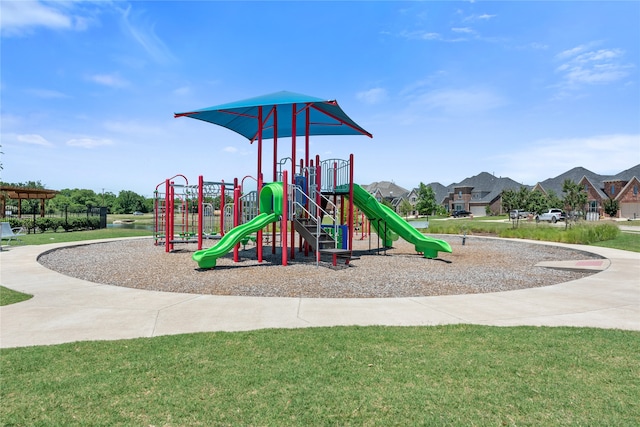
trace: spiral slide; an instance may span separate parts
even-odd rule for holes
[[[194,252],[192,259],[197,262],[199,267],[205,269],[215,268],[218,257],[223,256],[233,249],[236,244],[240,243],[245,236],[258,231],[270,224],[279,220],[282,212],[282,204],[283,188],[281,182],[276,182],[265,185],[260,192],[260,214],[247,223],[237,226],[226,233],[215,246]]]
[[[452,252],[451,246],[445,241],[425,236],[392,210],[388,207],[380,203],[369,193],[359,185],[354,184],[354,201],[354,205],[360,209],[367,217],[378,234],[384,240],[384,245],[388,247],[392,246],[392,241],[397,240],[398,236],[410,243],[414,245],[417,252],[423,253],[425,258],[436,258],[439,251],[450,253]]]

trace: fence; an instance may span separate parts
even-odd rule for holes
[[[67,207],[63,210],[47,210],[42,217],[38,208],[22,210],[21,215],[17,216],[11,208],[7,207],[4,218],[14,226],[23,226],[33,233],[38,229],[43,232],[47,229],[62,227],[64,230],[107,228],[107,207],[77,209],[70,209]]]

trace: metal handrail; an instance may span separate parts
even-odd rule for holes
[[[306,194],[300,186],[288,184],[289,193],[295,197],[289,197],[289,208],[290,215],[289,220],[293,220],[295,216],[303,217],[305,213],[310,217],[314,219],[316,223],[316,264],[319,265],[320,251],[320,245],[319,241],[322,229],[322,222],[321,217],[325,216],[331,219],[333,225],[327,224],[333,228],[334,248],[338,246],[338,225],[336,216],[331,214],[325,210]],[[310,210],[303,204],[297,201],[296,195],[303,195],[305,201],[311,202],[309,204],[312,209]],[[334,208],[334,213],[337,213],[337,206],[329,199],[322,195],[319,195],[327,200],[327,207],[330,203]]]

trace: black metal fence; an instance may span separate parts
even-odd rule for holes
[[[43,217],[38,209],[22,209],[21,215],[16,215],[10,210],[6,210],[4,220],[11,223],[12,227],[24,227],[30,232],[43,232],[47,230],[56,230],[60,227],[66,231],[89,229],[98,229],[107,228],[107,207],[76,209],[71,209],[67,207],[63,210],[48,210]]]

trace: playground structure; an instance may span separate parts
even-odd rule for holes
[[[164,193],[160,192],[161,182],[156,189],[156,244],[164,244],[167,252],[173,251],[175,243],[197,243],[198,247],[192,258],[204,269],[215,267],[217,259],[234,250],[234,261],[239,261],[239,245],[255,238],[258,262],[262,262],[264,244],[271,245],[273,254],[280,245],[283,265],[295,257],[296,237],[299,251],[314,253],[317,265],[323,255],[330,257],[334,267],[340,260],[347,264],[351,258],[357,207],[368,222],[362,221],[362,226],[370,225],[382,241],[385,248],[392,246],[392,242],[401,237],[414,245],[416,250],[427,258],[436,258],[439,251],[452,252],[447,242],[425,236],[354,182],[354,155],[346,159],[311,160],[309,154],[309,136],[314,135],[371,135],[348,117],[335,102],[288,92],[279,93],[176,115],[195,118],[226,127],[258,143],[257,191],[244,194],[242,182],[235,178],[230,189],[224,182],[205,182],[200,175],[198,185],[191,186],[182,174],[164,181]],[[273,176],[270,182],[264,182],[262,167],[262,142],[268,138],[273,139]],[[291,157],[278,160],[277,146],[278,136],[291,138]],[[296,138],[299,134],[305,137],[305,158],[296,162]],[[220,200],[219,213],[219,227],[215,228],[212,200]],[[220,239],[213,247],[202,249],[204,238]],[[226,204],[227,191],[233,194],[233,204]],[[207,227],[207,212],[213,212]],[[176,185],[175,178],[186,181]]]
[[[198,176],[198,185],[190,185],[187,178],[181,174],[172,177],[157,185],[154,194],[154,241],[156,245],[164,245],[166,252],[173,251],[176,243],[197,243],[200,249],[204,239],[219,238],[225,229],[225,216],[226,186],[224,181],[218,182],[210,182],[204,181],[203,176]],[[217,198],[219,205],[219,220],[216,225],[216,210],[214,204]],[[178,183],[174,182],[177,177],[181,181]]]

